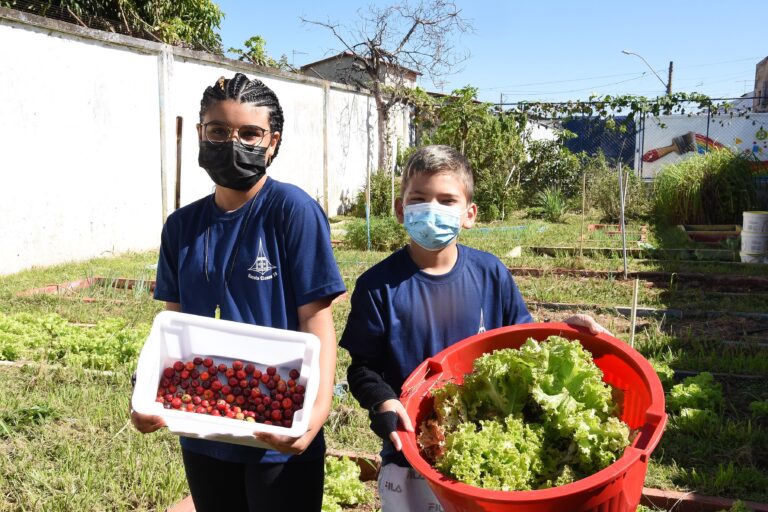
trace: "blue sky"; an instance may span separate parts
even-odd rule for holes
[[[672,92],[700,92],[715,97],[734,97],[753,90],[756,63],[768,55],[768,40],[765,36],[768,23],[768,4],[763,0],[678,2],[649,0],[643,2],[542,0],[526,1],[456,0],[456,4],[474,27],[474,33],[457,34],[452,42],[456,48],[470,52],[470,58],[454,73],[445,77],[446,84],[441,88],[424,79],[420,84],[424,89],[445,92],[467,85],[478,87],[480,99],[491,102],[529,100],[564,101],[570,99],[585,99],[591,94],[636,94],[652,97],[664,94],[669,62],[674,61]],[[276,2],[241,0],[216,1],[226,15],[220,31],[225,48],[242,47],[245,40],[259,34],[267,41],[267,53],[276,58],[283,54],[297,66],[327,57],[341,50],[340,44],[327,29],[301,22],[300,17],[354,27],[359,18],[358,9],[367,7],[367,2],[287,0]],[[657,78],[638,56],[622,54],[623,48],[640,54],[662,79]],[[392,5],[394,1],[375,1],[375,5]]]

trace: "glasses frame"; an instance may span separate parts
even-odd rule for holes
[[[257,125],[243,125],[238,128],[233,128],[223,122],[214,120],[205,123],[201,123],[203,138],[204,136],[205,141],[215,144],[224,144],[231,139],[232,135],[236,132],[238,142],[246,148],[251,150],[261,145],[266,135],[272,133],[272,132]],[[247,144],[242,141],[240,137],[240,129],[245,127],[249,127],[256,128],[263,131],[264,133],[259,141],[255,144]],[[213,141],[208,138],[207,130],[207,126],[212,124],[223,127],[225,127],[228,131],[225,141]]]

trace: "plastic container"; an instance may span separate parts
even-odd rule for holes
[[[312,334],[272,328],[169,311],[163,311],[156,316],[150,333],[140,353],[137,370],[137,377],[131,404],[138,413],[163,416],[170,432],[178,435],[267,448],[252,435],[255,431],[298,437],[308,430],[309,417],[318,392],[319,380],[319,360],[320,340]],[[291,427],[276,426],[165,408],[155,400],[162,370],[178,360],[187,361],[197,356],[210,357],[218,363],[230,365],[235,360],[250,362],[263,371],[268,366],[273,366],[284,376],[292,367],[301,371],[298,383],[305,386],[303,408],[295,412]]]
[[[743,211],[743,232],[762,234],[768,235],[768,212],[764,211]]]
[[[740,259],[742,263],[768,263],[768,254],[762,253],[764,254],[752,254],[740,252]]]
[[[607,335],[593,335],[562,323],[541,323],[512,326],[493,330],[462,340],[422,363],[404,383],[401,401],[416,429],[432,413],[433,401],[429,391],[449,380],[460,382],[472,368],[473,361],[482,354],[503,348],[518,348],[528,337],[541,341],[553,334],[580,342],[593,355],[595,362],[604,372],[604,382],[623,391],[621,420],[640,432],[618,460],[608,467],[583,479],[560,487],[531,491],[496,491],[478,488],[458,482],[439,473],[421,456],[416,441],[416,433],[398,432],[404,444],[403,452],[410,464],[425,478],[446,512],[504,511],[527,512],[615,512],[634,511],[640,500],[650,454],[660,440],[666,421],[664,393],[660,380],[648,361],[622,341]]]
[[[763,234],[754,233],[743,231],[741,234],[741,252],[749,254],[765,255],[768,251],[768,233]]]

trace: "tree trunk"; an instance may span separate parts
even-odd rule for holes
[[[376,102],[377,112],[378,142],[378,164],[377,171],[387,169],[388,156],[389,150],[387,142],[388,138],[387,136],[388,130],[389,109],[382,97],[378,87],[374,84],[374,98]]]

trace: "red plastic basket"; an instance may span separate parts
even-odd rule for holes
[[[433,405],[430,390],[449,380],[461,383],[466,373],[471,371],[474,360],[484,353],[503,348],[519,348],[529,337],[543,342],[552,334],[579,341],[593,356],[595,363],[603,370],[605,383],[623,391],[622,420],[640,433],[615,463],[595,474],[564,486],[534,491],[496,491],[479,488],[458,482],[443,475],[432,467],[421,455],[416,442],[416,433],[400,431],[405,456],[414,469],[424,476],[446,512],[504,511],[527,512],[615,512],[634,511],[639,504],[650,455],[659,442],[667,420],[663,390],[660,380],[648,361],[622,341],[604,334],[596,335],[563,323],[540,323],[504,327],[470,337],[451,346],[419,365],[404,383],[401,399],[416,429],[432,413]]]

